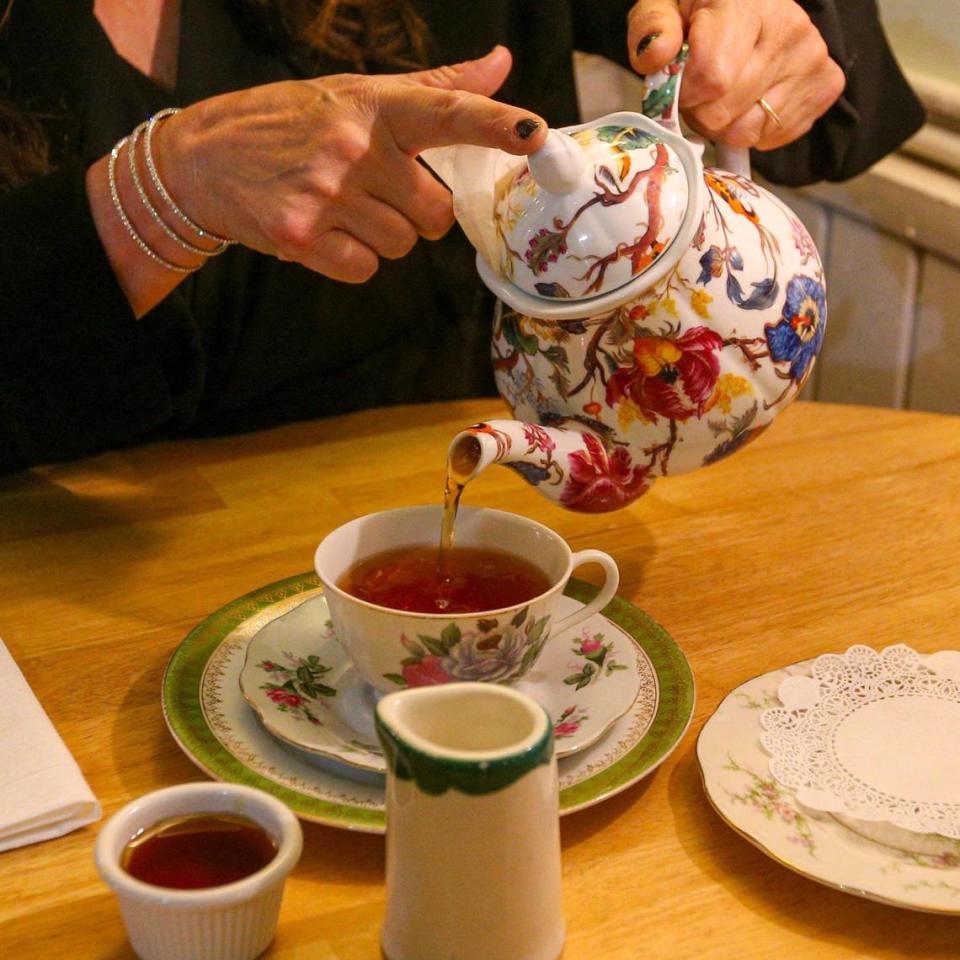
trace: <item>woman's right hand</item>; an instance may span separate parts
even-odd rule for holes
[[[363,282],[377,270],[379,257],[400,258],[422,237],[440,238],[453,223],[450,193],[415,159],[427,147],[464,143],[494,147],[516,154],[528,154],[542,145],[547,123],[529,112],[488,99],[505,80],[511,66],[510,52],[499,46],[483,59],[406,75],[335,75],[304,81],[287,81],[223,95],[195,104],[158,125],[152,150],[170,194],[188,215],[207,230],[342,281]]]

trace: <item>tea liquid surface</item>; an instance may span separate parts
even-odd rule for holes
[[[490,610],[526,602],[547,591],[552,584],[546,573],[526,558],[500,550],[468,546],[455,546],[444,552],[442,568],[438,547],[418,545],[393,548],[364,559],[349,570],[337,583],[340,588],[358,598],[391,609],[425,613],[460,613]]]
[[[132,876],[144,882],[158,886],[177,889],[202,889],[230,883],[255,873],[271,861],[277,852],[276,844],[263,828],[246,818],[223,814],[197,814],[165,819],[132,839],[123,852],[120,865]]]

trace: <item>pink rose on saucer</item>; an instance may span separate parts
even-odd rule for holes
[[[602,639],[595,636],[591,635],[585,631],[584,636],[580,644],[580,651],[582,655],[586,657],[601,650],[603,643]]]
[[[304,701],[301,696],[288,690],[280,688],[273,688],[266,691],[266,696],[275,703],[292,707],[298,707],[302,705]]]

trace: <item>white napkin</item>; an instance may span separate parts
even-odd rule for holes
[[[44,711],[6,647],[0,639],[0,851],[59,836],[99,819],[101,815],[101,807],[86,782],[77,764]]]
[[[526,161],[525,157],[512,155],[496,149],[463,144],[453,146],[430,148],[421,152],[421,158],[451,190],[454,213],[467,238],[495,272],[500,273],[501,244],[497,235],[494,213],[498,188]]]

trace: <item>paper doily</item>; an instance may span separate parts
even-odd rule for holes
[[[762,746],[771,754],[770,773],[782,784],[794,790],[799,801],[812,809],[838,813],[868,821],[885,821],[908,830],[960,839],[960,652],[945,651],[924,657],[901,643],[878,652],[859,644],[842,655],[824,655],[812,662],[812,677],[793,676],[783,681],[777,692],[783,706],[765,710],[760,717]]]

